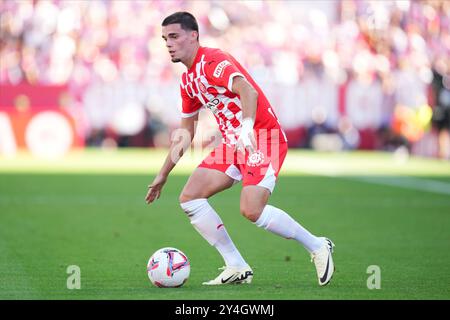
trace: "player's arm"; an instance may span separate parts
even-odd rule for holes
[[[148,192],[144,200],[149,204],[160,197],[161,191],[166,181],[169,174],[175,166],[184,153],[189,147],[193,139],[195,133],[196,125],[198,118],[198,112],[196,114],[190,117],[182,118],[180,128],[175,131],[172,137],[173,137],[169,152],[159,173],[148,187]]]
[[[243,77],[239,76],[235,76],[233,80],[232,89],[233,93],[239,95],[242,108],[243,119],[241,133],[239,137],[237,145],[237,149],[240,150],[247,149],[251,153],[255,152],[256,146],[256,141],[254,136],[253,129],[257,106],[258,93],[254,87]]]

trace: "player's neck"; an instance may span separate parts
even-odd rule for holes
[[[194,62],[197,55],[198,51],[200,47],[200,46],[197,42],[197,45],[193,48],[193,52],[188,61],[184,62],[184,63],[188,70],[191,68]]]

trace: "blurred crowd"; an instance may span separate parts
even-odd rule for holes
[[[121,146],[163,146],[168,144],[171,130],[178,125],[180,108],[178,81],[183,65],[171,63],[161,36],[161,20],[175,11],[186,10],[196,15],[200,28],[200,41],[203,46],[218,47],[233,54],[248,70],[264,90],[289,135],[291,146],[328,150],[361,148],[395,150],[400,147],[417,153],[438,155],[445,158],[450,156],[450,0],[397,1],[359,0],[327,1],[202,1],[162,0],[144,1],[24,0],[18,1],[0,0],[0,84],[66,85],[70,94],[67,106],[79,125],[88,145],[115,144]],[[201,116],[205,128],[209,128],[211,115],[205,114]]]

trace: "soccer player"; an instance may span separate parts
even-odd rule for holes
[[[149,187],[145,200],[149,204],[158,199],[169,174],[183,153],[191,144],[195,131],[195,126],[200,109],[207,108],[213,112],[223,137],[222,142],[193,172],[183,189],[179,198],[181,207],[187,215],[195,229],[212,245],[216,248],[225,261],[223,271],[214,279],[202,284],[209,285],[218,285],[236,283],[251,283],[253,276],[253,272],[232,241],[220,217],[208,202],[208,198],[232,186],[241,179],[243,183],[240,199],[240,212],[257,226],[287,239],[293,239],[301,244],[310,254],[316,268],[319,285],[327,285],[331,279],[334,271],[332,255],[334,245],[328,238],[315,236],[299,224],[288,213],[267,203],[274,188],[278,174],[287,152],[287,141],[285,135],[269,102],[259,87],[245,69],[229,54],[220,50],[200,46],[198,25],[194,16],[187,12],[177,12],[162,20],[162,35],[173,63],[182,62],[188,69],[182,76],[180,86],[182,101],[182,111],[181,128],[190,134],[182,134],[172,142],[168,155],[159,173]]]

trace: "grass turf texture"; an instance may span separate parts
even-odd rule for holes
[[[336,244],[334,257],[337,270],[331,283],[326,287],[318,287],[314,268],[306,251],[295,242],[282,239],[253,225],[239,214],[240,184],[212,198],[211,203],[218,211],[235,243],[254,270],[255,276],[252,285],[205,287],[200,284],[217,276],[222,261],[219,255],[192,227],[177,203],[178,195],[199,158],[183,160],[168,181],[161,198],[149,207],[143,202],[147,187],[162,162],[166,151],[133,150],[117,152],[90,151],[74,154],[63,160],[54,162],[34,159],[24,154],[14,159],[0,159],[0,299],[450,299],[450,293],[450,197],[447,191],[450,185],[450,163],[425,159],[395,160],[391,155],[374,153],[322,154],[291,150],[270,203],[285,210],[315,234],[329,236]],[[185,251],[191,262],[191,275],[185,286],[175,289],[161,289],[152,286],[147,278],[146,264],[149,257],[157,248],[173,246]],[[366,271],[371,264],[381,267],[381,290],[368,290],[366,283],[369,276]],[[67,290],[68,265],[78,265],[81,269],[81,290]],[[410,187],[393,186],[382,182],[414,177],[406,182]],[[443,192],[428,192],[419,188],[436,181]],[[367,180],[368,176],[378,180]]]

